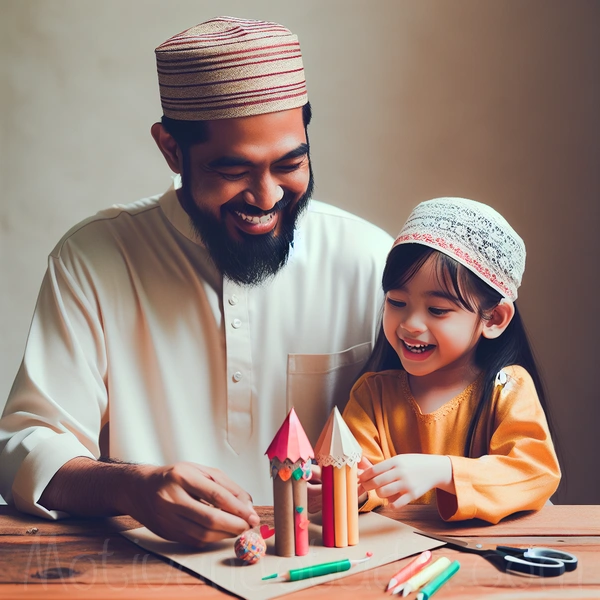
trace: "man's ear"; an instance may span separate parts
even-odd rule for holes
[[[157,122],[152,125],[151,130],[151,134],[171,170],[177,174],[181,174],[183,169],[183,157],[180,148],[175,140],[167,131],[161,123]]]
[[[505,330],[511,321],[515,313],[514,303],[506,299],[502,299],[491,312],[491,318],[484,320],[482,332],[482,336],[488,339],[494,339],[499,337]]]

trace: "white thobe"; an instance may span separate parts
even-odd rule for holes
[[[0,422],[0,494],[23,511],[54,518],[62,515],[37,504],[46,485],[60,467],[76,456],[99,457],[102,453],[126,461],[162,465],[185,460],[220,468],[251,494],[256,504],[272,504],[269,464],[264,452],[293,405],[313,444],[334,404],[344,405],[353,381],[368,355],[377,330],[382,301],[381,272],[392,240],[384,231],[340,209],[313,200],[298,224],[293,250],[287,265],[268,283],[250,288],[222,278],[192,230],[173,187],[162,196],[108,209],[70,229],[50,255],[22,363]],[[99,443],[100,430],[108,424],[108,449]]]

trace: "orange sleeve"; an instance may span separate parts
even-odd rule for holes
[[[561,474],[545,416],[530,375],[520,367],[509,367],[503,370],[508,374],[508,380],[495,399],[492,432],[487,454],[476,459],[455,456],[451,457],[456,496],[437,490],[438,511],[444,520],[451,521],[478,518],[495,524],[503,518],[517,511],[540,509],[556,490],[560,481]]]

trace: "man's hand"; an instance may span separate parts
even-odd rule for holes
[[[308,513],[315,513],[321,510],[322,504],[322,490],[321,469],[317,464],[312,464],[311,467],[312,475],[310,480],[308,480],[307,488],[308,500]]]
[[[430,490],[437,487],[454,494],[455,492],[452,474],[452,466],[449,457],[438,455],[416,454],[402,454],[383,461],[373,466],[361,465],[367,467],[359,476],[360,487],[365,491],[376,490],[379,497],[387,499],[389,508],[399,508],[420,497]]]
[[[102,462],[80,457],[67,462],[54,476],[42,494],[38,504],[50,510],[58,510],[81,516],[107,516],[121,514],[130,515],[161,537],[199,547],[226,538],[236,536],[261,522],[252,505],[251,496],[219,470],[192,463],[182,463],[161,467],[121,463]]]
[[[259,524],[260,520],[253,507],[251,496],[219,470],[192,463],[183,462],[164,467],[144,467],[138,477],[132,480],[131,498],[129,514],[158,535],[165,538],[199,547],[225,538],[234,537]]]

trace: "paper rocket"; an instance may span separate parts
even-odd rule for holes
[[[307,482],[312,475],[311,460],[314,456],[314,451],[295,412],[292,408],[266,451],[270,464],[273,486],[273,497],[275,529],[275,551],[278,556],[302,556],[308,554],[309,548],[307,509]]]
[[[358,544],[359,539],[358,518],[358,491],[357,464],[362,456],[363,451],[335,406],[315,446],[316,460],[321,467],[322,481],[322,536],[324,547],[344,547]]]

